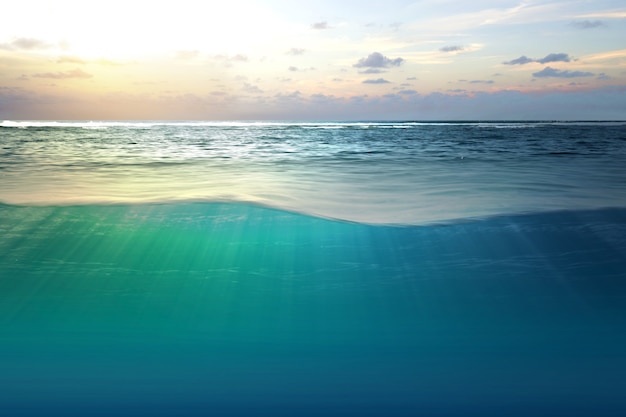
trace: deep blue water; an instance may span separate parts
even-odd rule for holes
[[[251,416],[626,416],[626,163],[626,123],[298,124],[127,124],[5,124],[0,130],[0,280],[0,414],[14,416]]]

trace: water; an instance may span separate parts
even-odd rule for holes
[[[0,195],[2,201],[9,204],[65,204],[138,203],[177,201],[231,201],[250,202],[312,215],[369,223],[421,224],[470,217],[553,210],[622,207],[626,204],[626,178],[624,174],[626,123],[327,123],[307,124],[285,123],[64,123],[4,122],[1,129],[0,172],[2,176]]]
[[[502,416],[617,416],[626,414],[626,171],[626,123],[65,123],[3,122],[0,132],[0,414],[15,416],[261,415],[276,416]]]

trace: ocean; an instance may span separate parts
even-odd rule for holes
[[[93,122],[5,121],[0,124],[0,415],[16,416],[471,416],[626,416],[626,122]]]

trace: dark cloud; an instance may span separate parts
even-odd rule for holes
[[[568,54],[562,53],[551,53],[544,57],[544,58],[536,60],[536,62],[543,64],[549,63],[552,62],[568,62],[572,61]]]
[[[503,62],[503,64],[508,65],[523,65],[534,62],[544,64],[552,62],[570,62],[571,58],[568,54],[564,53],[551,53],[540,59],[534,59],[523,56],[513,60],[509,61]]]
[[[533,73],[533,76],[537,78],[547,78],[551,77],[556,78],[567,78],[588,77],[596,75],[590,72],[577,71],[561,70],[555,69],[548,66],[542,70],[538,72]]]
[[[455,45],[456,46],[445,46],[439,49],[439,51],[444,52],[452,52],[463,51],[464,49],[464,47]]]
[[[405,79],[408,80],[410,81],[411,80],[417,80],[417,77],[409,77]]]
[[[605,73],[599,73],[597,79],[600,80],[608,80],[612,78]]]
[[[362,83],[369,84],[386,84],[391,82],[382,78],[377,78],[379,79],[368,79],[363,81]]]
[[[288,70],[292,72],[297,72],[298,70],[298,68],[294,66],[290,66],[289,68],[288,66]]]
[[[377,52],[372,52],[369,56],[365,58],[361,58],[353,67],[360,68],[386,68],[395,66],[399,66],[403,64],[405,60],[399,57],[394,59],[391,59],[382,55],[381,53]]]
[[[535,62],[536,61],[532,59],[525,56],[520,56],[520,57],[510,61],[506,61],[502,64],[509,65],[523,65],[529,63]]]
[[[587,20],[583,20],[585,21],[576,21],[571,23],[570,25],[575,27],[579,29],[591,29],[598,28],[607,27],[607,24],[605,22],[598,20],[593,21]]]
[[[39,78],[60,79],[73,79],[71,78],[80,79],[86,79],[91,78],[94,76],[88,73],[87,73],[80,69],[76,69],[64,72],[48,73],[41,73],[33,74],[33,77]]]
[[[494,81],[492,80],[472,80],[468,82],[471,84],[494,84]]]
[[[306,51],[306,50],[302,48],[291,48],[285,53],[288,55],[294,55],[292,56],[303,55]]]
[[[417,91],[413,89],[404,89],[406,90],[402,90],[398,91],[398,94],[405,95],[413,95],[417,94]]]
[[[4,43],[0,44],[0,49],[5,50],[30,50],[47,49],[52,46],[43,41],[33,38],[17,38],[8,43]]]
[[[312,29],[321,30],[329,29],[328,23],[325,21],[321,21],[323,22],[316,22],[311,25],[311,27]]]

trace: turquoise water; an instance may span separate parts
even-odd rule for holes
[[[626,210],[559,213],[500,218],[441,226],[385,227],[327,220],[255,206],[236,204],[183,204],[169,205],[58,207],[1,207],[0,293],[2,390],[1,408],[6,415],[363,415],[618,415],[626,410],[622,394],[626,376],[626,285]]]
[[[287,127],[292,143],[310,151],[279,156],[273,125],[265,145],[254,144],[235,161],[164,147],[162,164],[155,168],[157,146],[144,146],[131,158],[120,141],[139,143],[151,135],[196,141],[202,134],[204,146],[218,133],[234,136],[240,126],[207,132],[204,127],[154,129],[140,123],[141,130],[94,129],[54,127],[2,128],[0,216],[0,415],[15,416],[251,416],[620,416],[626,414],[626,209],[623,205],[624,125],[488,127],[488,135],[510,132],[516,140],[486,144],[482,156],[477,142],[469,146],[475,153],[459,176],[461,159],[448,158],[465,138],[486,133],[473,125],[397,128],[318,128]],[[245,198],[226,198],[200,186],[224,179],[233,181],[230,191]],[[362,150],[342,162],[337,155],[349,140]],[[413,145],[385,132],[413,130],[419,141]],[[316,170],[325,185],[314,200],[310,172]],[[580,143],[573,155],[555,153],[567,145],[570,136]],[[491,206],[491,202],[517,192],[526,198]],[[435,200],[429,210],[415,203],[426,195]],[[432,151],[448,142],[434,134],[451,137],[449,151]],[[325,153],[312,145],[325,141],[335,147]],[[357,221],[367,200],[373,201],[363,216],[370,221]],[[383,187],[391,178],[397,178],[398,190]],[[496,172],[506,176],[488,184],[484,181]],[[397,142],[412,150],[403,160]],[[532,151],[538,144],[537,133],[548,151]],[[158,178],[172,187],[150,187]],[[319,204],[306,206],[305,194]],[[264,157],[257,155],[254,147],[266,149]],[[365,149],[380,149],[370,159]],[[423,191],[427,171],[430,191]],[[519,170],[507,174],[513,163]]]

